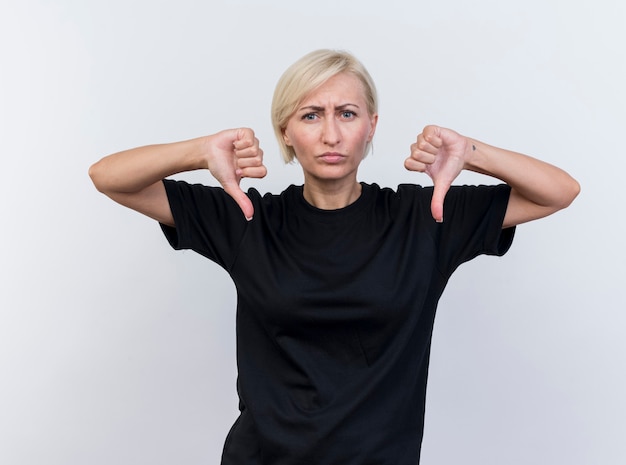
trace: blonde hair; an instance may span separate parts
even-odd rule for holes
[[[306,96],[334,76],[341,73],[349,73],[357,77],[363,85],[368,112],[370,116],[378,113],[378,101],[375,85],[370,75],[361,62],[348,52],[334,50],[322,49],[310,53],[301,58],[293,64],[283,73],[276,86],[273,97],[271,109],[271,116],[273,128],[285,163],[291,163],[295,157],[295,152],[292,147],[286,145],[283,137],[283,133],[288,121],[298,108]],[[365,155],[369,152],[371,145],[370,141],[366,147]]]

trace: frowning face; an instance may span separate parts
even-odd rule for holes
[[[378,117],[368,113],[363,85],[357,77],[348,73],[341,73],[331,78],[305,98],[299,107],[289,120],[283,132],[283,137],[286,144],[294,149],[296,157],[304,172],[306,182],[342,181],[355,182],[358,167],[365,154],[367,145],[373,138]]]

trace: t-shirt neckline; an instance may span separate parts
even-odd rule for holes
[[[294,186],[294,196],[297,203],[305,215],[315,220],[325,222],[335,222],[339,220],[345,220],[352,219],[366,209],[370,202],[372,197],[372,190],[371,186],[365,183],[361,182],[361,194],[354,202],[344,207],[337,209],[330,209],[330,210],[318,208],[312,205],[304,198],[303,191],[303,185]]]

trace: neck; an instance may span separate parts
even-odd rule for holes
[[[303,196],[308,203],[317,208],[325,210],[333,210],[343,208],[355,202],[360,197],[362,188],[361,184],[355,181],[348,184],[344,183],[333,184],[325,183],[322,185],[305,180],[303,191]]]

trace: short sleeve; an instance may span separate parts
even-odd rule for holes
[[[512,243],[515,231],[515,227],[503,229],[502,227],[510,195],[510,187],[504,184],[493,186],[453,186],[446,195],[444,206],[444,222],[438,225],[439,265],[442,272],[448,276],[461,264],[483,254],[488,255],[502,256],[507,252]]]
[[[164,183],[170,207],[176,227],[172,227],[161,224],[162,229],[170,245],[176,250],[191,249],[217,263],[228,270],[236,257],[238,247],[246,230],[247,222],[238,205],[222,188],[205,186],[200,184],[190,184],[184,181],[177,181],[165,179]]]

